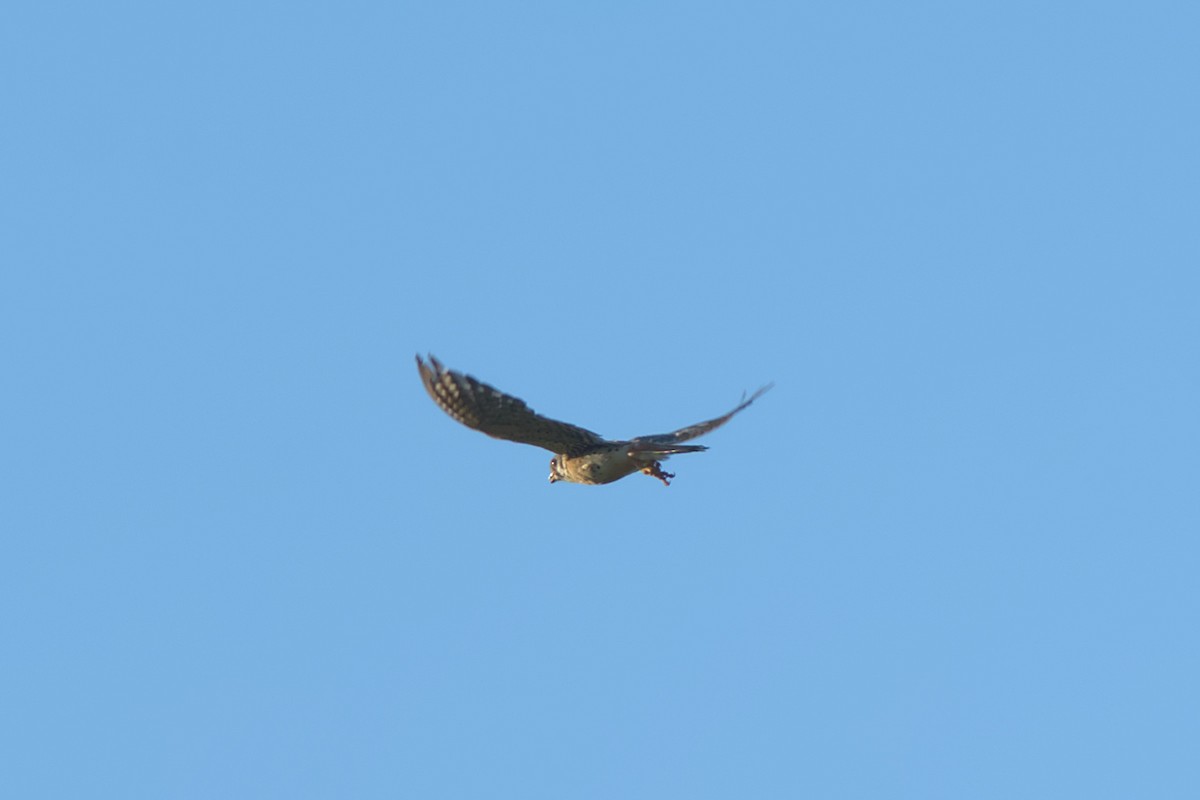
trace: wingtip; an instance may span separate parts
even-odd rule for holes
[[[774,382],[769,382],[769,383],[759,388],[747,398],[746,393],[743,391],[742,399],[739,404],[739,410],[748,406],[764,394],[769,390],[775,386]]]
[[[428,370],[440,374],[443,370],[441,363],[431,354],[427,354],[423,360],[421,353],[416,353],[415,359],[419,369],[423,372]],[[428,363],[425,362],[427,358]]]

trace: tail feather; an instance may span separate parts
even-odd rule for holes
[[[698,445],[666,444],[659,442],[634,440],[628,443],[628,450],[629,454],[639,453],[659,455],[664,457],[668,455],[695,452],[701,452],[707,450],[708,446]]]

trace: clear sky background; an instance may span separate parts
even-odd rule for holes
[[[0,235],[3,380],[0,465],[0,783],[11,798],[1191,798],[1200,796],[1200,225],[1200,13],[1194,3],[988,3],[55,3],[10,7],[0,31]],[[710,452],[673,458],[674,486],[637,476],[603,488],[547,483],[549,452],[486,438],[451,421],[424,395],[412,360],[421,351],[524,398],[537,410],[618,438],[664,431],[726,412],[744,391],[775,380],[776,389],[705,442]]]

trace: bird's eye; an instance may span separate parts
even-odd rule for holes
[[[557,459],[556,458],[552,458],[550,464],[550,465],[552,469],[556,467],[557,463]]]

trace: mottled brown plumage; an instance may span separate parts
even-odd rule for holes
[[[667,484],[674,475],[662,471],[660,461],[673,454],[704,451],[706,446],[681,444],[721,426],[768,390],[770,385],[761,388],[725,415],[668,433],[638,437],[630,440],[607,440],[592,431],[537,414],[521,400],[465,374],[445,369],[432,355],[427,365],[418,354],[416,361],[423,384],[434,402],[450,416],[465,425],[493,437],[542,447],[557,455],[551,462],[550,482],[559,480],[587,484],[610,483],[638,470]]]

